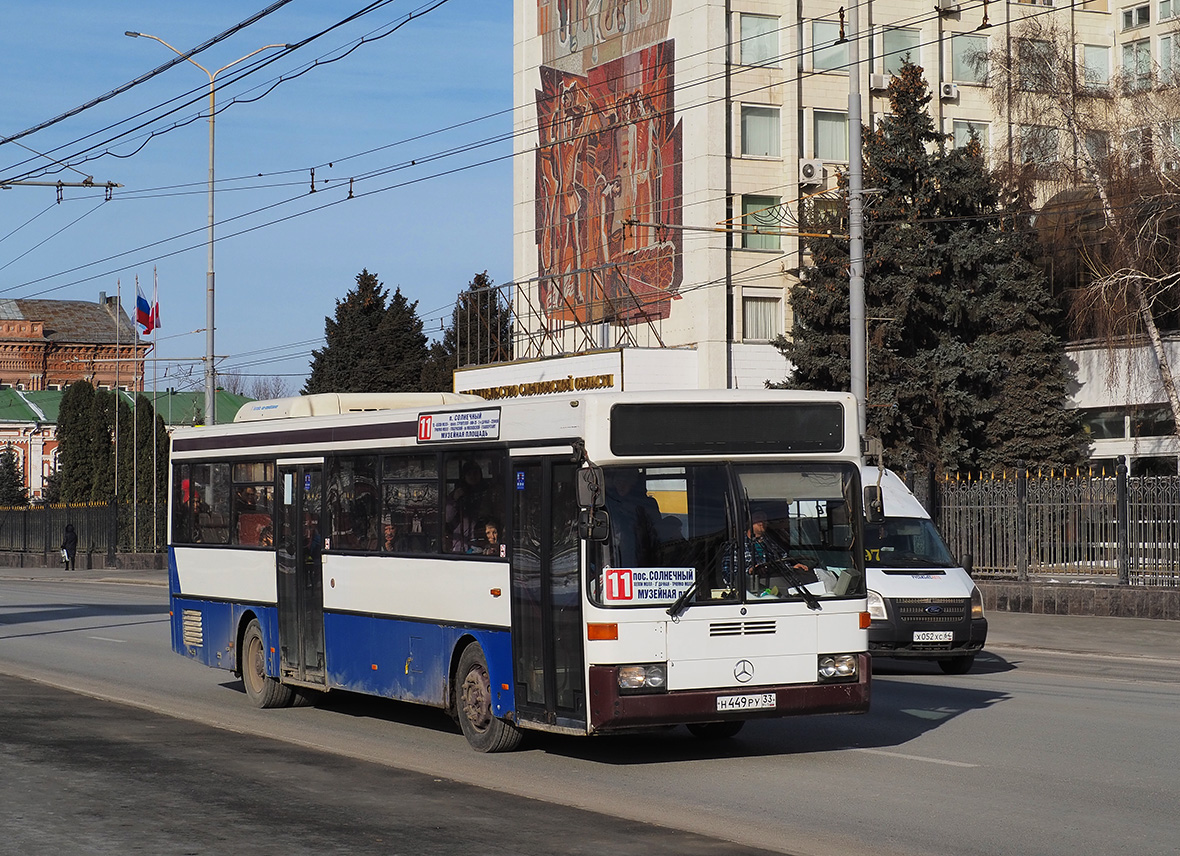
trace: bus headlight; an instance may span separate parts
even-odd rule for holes
[[[858,673],[858,664],[859,660],[857,654],[823,654],[818,658],[818,675],[820,680],[839,680],[855,678]]]
[[[873,619],[885,620],[887,616],[884,600],[880,594],[870,589],[867,592],[867,610]]]
[[[981,592],[977,587],[973,586],[970,600],[971,614],[971,619],[982,619],[984,616],[984,609]]]
[[[620,691],[633,693],[652,692],[662,692],[666,690],[666,683],[667,671],[665,663],[654,663],[634,665],[620,666],[618,672],[618,683]]]

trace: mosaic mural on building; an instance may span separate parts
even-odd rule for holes
[[[545,39],[546,64],[541,67],[537,103],[539,140],[536,177],[536,231],[541,299],[549,319],[628,322],[668,317],[682,279],[681,195],[682,191],[682,130],[674,112],[674,44],[666,38],[670,1],[588,2],[539,0],[540,27]]]

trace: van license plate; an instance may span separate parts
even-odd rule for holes
[[[747,695],[724,696],[716,698],[716,708],[717,712],[763,709],[773,709],[776,705],[776,693],[762,693]]]
[[[913,642],[948,642],[953,641],[953,631],[914,631],[913,636]]]

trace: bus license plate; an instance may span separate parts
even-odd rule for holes
[[[716,708],[717,712],[763,709],[773,709],[776,705],[776,693],[762,693],[758,694],[727,696],[719,697],[716,700]]]
[[[953,631],[914,631],[913,636],[913,642],[948,642],[953,641]]]

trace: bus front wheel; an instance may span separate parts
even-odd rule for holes
[[[256,707],[265,709],[290,706],[294,698],[294,691],[266,673],[266,653],[263,635],[257,620],[251,620],[245,631],[242,648],[242,680],[247,696]]]
[[[516,726],[494,716],[491,707],[492,698],[488,668],[482,648],[474,643],[465,648],[460,657],[455,682],[455,710],[463,733],[471,746],[478,751],[487,753],[511,751],[518,747],[523,736]]]

